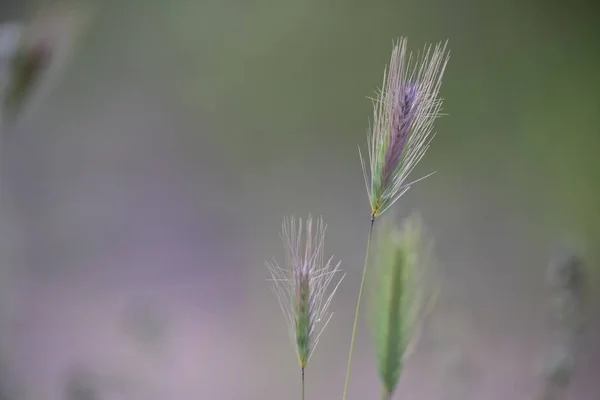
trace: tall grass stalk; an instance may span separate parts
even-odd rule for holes
[[[352,332],[342,400],[346,400],[351,370],[352,358],[355,342],[357,324],[368,264],[373,229],[376,218],[388,209],[417,182],[431,175],[430,174],[408,183],[406,181],[410,173],[425,154],[434,135],[433,130],[434,122],[441,113],[442,99],[438,96],[442,78],[449,56],[446,44],[439,43],[433,47],[427,46],[415,56],[407,50],[407,40],[402,38],[393,47],[389,69],[384,70],[383,85],[373,100],[374,112],[372,125],[367,133],[368,153],[368,163],[359,153],[367,192],[371,208],[371,218],[361,281],[358,296]]]
[[[369,258],[369,254],[372,238],[374,224],[375,220],[375,216],[372,216],[368,235],[366,249],[365,254],[365,258],[362,275],[356,307],[349,353],[348,358],[345,382],[344,386],[343,399],[347,399],[346,398],[348,387],[349,378],[351,370],[352,356],[355,343],[355,336],[360,310],[361,299],[366,276],[367,266]]]
[[[305,371],[309,361],[319,341],[321,335],[333,314],[327,310],[343,278],[335,279],[339,272],[340,263],[332,264],[332,257],[325,261],[324,256],[324,238],[326,227],[320,217],[313,226],[313,218],[309,215],[304,233],[302,221],[294,218],[285,218],[282,227],[281,237],[283,241],[285,250],[285,268],[280,267],[276,261],[267,264],[270,271],[273,283],[273,288],[285,317],[301,370],[301,399],[305,399]]]

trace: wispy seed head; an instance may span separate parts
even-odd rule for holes
[[[385,71],[383,86],[374,100],[374,118],[368,136],[369,169],[361,154],[362,165],[373,217],[380,215],[410,188],[411,183],[406,183],[407,177],[424,155],[433,136],[434,121],[440,114],[442,102],[438,95],[444,70],[448,60],[447,44],[438,43],[435,47],[427,46],[422,52],[414,56],[406,48],[406,39],[400,39],[393,49],[389,70]]]
[[[283,219],[281,237],[284,243],[285,253],[285,268],[280,267],[276,261],[267,264],[271,273],[273,284],[273,288],[287,321],[290,334],[294,343],[300,365],[305,368],[319,340],[320,336],[331,317],[333,313],[328,311],[331,301],[343,277],[337,278],[337,274],[340,270],[339,263],[333,265],[331,257],[325,262],[324,255],[324,236],[326,228],[321,217],[317,219],[313,227],[313,220],[309,214],[303,233],[302,219],[297,221],[292,217]]]

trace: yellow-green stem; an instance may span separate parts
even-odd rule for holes
[[[391,395],[387,390],[383,389],[382,390],[381,400],[391,400],[392,396]]]
[[[346,375],[342,400],[346,400],[348,386],[351,368],[352,356],[354,347],[357,324],[358,322],[362,295],[365,279],[369,256],[369,253],[372,235],[375,218],[375,216],[372,216],[371,219],[365,255],[365,258],[360,286],[358,296],[352,333],[347,367]]]
[[[304,367],[302,367],[301,374],[301,381],[302,379],[301,386],[301,400],[304,400],[305,398],[305,371]]]

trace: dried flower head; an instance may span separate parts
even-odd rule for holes
[[[273,289],[278,298],[282,310],[286,318],[292,339],[295,345],[299,362],[302,368],[305,368],[319,340],[321,334],[333,314],[328,309],[332,299],[343,277],[336,279],[336,274],[340,271],[339,262],[333,265],[331,257],[325,262],[324,255],[324,236],[326,228],[321,217],[317,220],[314,227],[310,214],[306,222],[304,241],[302,220],[296,221],[293,217],[284,219],[281,236],[285,246],[285,268],[280,267],[276,261],[267,264],[272,275]]]
[[[433,49],[429,46],[424,48],[423,52],[414,57],[406,48],[406,39],[400,39],[393,49],[389,70],[384,72],[383,86],[374,100],[374,119],[368,135],[369,172],[361,153],[361,160],[373,218],[383,213],[415,183],[425,177],[409,183],[405,183],[408,176],[426,152],[433,137],[433,127],[435,119],[440,115],[442,100],[438,95],[444,70],[450,53],[446,51],[447,44],[438,43]]]
[[[430,247],[424,245],[421,222],[417,217],[411,217],[400,228],[390,223],[383,225],[378,232],[375,265],[376,273],[373,282],[370,300],[369,317],[376,353],[378,372],[382,386],[384,398],[390,398],[400,377],[404,361],[410,354],[418,339],[419,330],[425,315],[430,309],[435,299],[434,292],[426,285],[427,267],[431,265],[429,257]]]

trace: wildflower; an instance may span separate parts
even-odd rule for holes
[[[331,301],[343,277],[336,279],[336,274],[340,271],[339,262],[333,265],[331,257],[325,262],[324,255],[324,236],[326,228],[321,218],[317,219],[314,227],[310,214],[306,222],[305,239],[302,241],[303,231],[302,220],[296,221],[293,217],[284,219],[281,236],[285,246],[285,268],[280,267],[276,261],[267,264],[271,273],[273,284],[273,289],[278,298],[282,310],[286,318],[292,339],[295,344],[298,359],[303,372],[319,340],[320,336],[332,315],[328,310]]]
[[[415,57],[406,50],[406,39],[401,39],[394,47],[389,68],[384,74],[383,86],[374,100],[374,115],[373,124],[368,133],[369,172],[361,153],[361,162],[370,203],[372,219],[380,215],[398,200],[413,184],[429,175],[409,183],[405,183],[408,176],[426,152],[433,137],[434,120],[440,115],[442,101],[438,96],[444,70],[450,54],[446,51],[447,44],[438,43],[433,49],[429,46]]]

